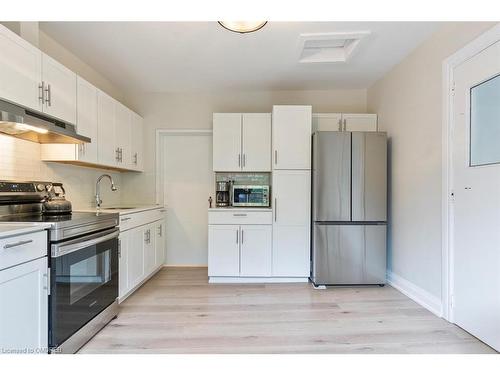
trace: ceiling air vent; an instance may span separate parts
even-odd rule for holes
[[[362,39],[369,35],[371,31],[360,31],[356,32],[343,32],[321,33],[309,33],[300,35],[300,48],[299,63],[332,63],[347,62],[359,45]]]

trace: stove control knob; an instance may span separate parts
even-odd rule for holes
[[[44,191],[45,189],[45,185],[41,184],[37,184],[36,189],[40,192]]]

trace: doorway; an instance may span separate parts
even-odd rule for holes
[[[500,106],[500,36],[496,41],[453,68],[453,91],[451,117],[452,131],[450,135],[450,204],[449,208],[450,228],[450,312],[449,319],[498,351],[500,350],[500,326],[497,321],[500,314]]]
[[[207,266],[208,238],[208,199],[210,195],[214,198],[214,174],[212,168],[212,131],[180,131],[162,131],[160,138],[163,200],[167,208],[166,240],[167,244],[166,260],[165,264],[171,266]]]

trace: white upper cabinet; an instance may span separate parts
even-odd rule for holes
[[[312,118],[313,132],[318,131],[370,131],[377,132],[377,114],[364,114],[334,113],[313,113]]]
[[[319,131],[342,131],[342,113],[312,113],[312,132]]]
[[[343,130],[346,131],[377,131],[377,114],[346,114],[342,114]]]
[[[78,133],[91,138],[92,142],[76,145],[78,160],[91,163],[98,163],[98,123],[97,100],[98,91],[96,87],[91,84],[80,77],[77,77],[77,119],[76,124]]]
[[[242,159],[241,163],[243,171],[254,172],[271,172],[271,113],[244,113],[242,116]]]
[[[98,90],[98,157],[99,163],[104,165],[113,166],[117,164],[119,159],[119,154],[116,145],[117,144],[115,136],[115,100],[103,92]]]
[[[43,112],[62,120],[76,125],[77,85],[77,75],[63,65],[45,54],[42,54],[42,79],[45,96],[43,107]]]
[[[132,112],[131,116],[132,120],[131,131],[131,168],[138,171],[142,171],[144,166],[143,153],[144,146],[143,144],[144,140],[143,135],[143,119],[136,113]]]
[[[41,68],[41,51],[2,25],[0,25],[0,97],[6,100],[38,111],[42,111]]]
[[[116,149],[118,156],[116,161],[118,167],[125,168],[132,168],[131,147],[132,112],[122,104],[116,101],[115,102],[115,117]]]
[[[277,105],[273,107],[272,123],[273,161],[273,169],[277,170],[284,169],[301,169],[306,170],[311,168],[311,145],[312,123],[312,106],[286,105]]]
[[[213,118],[213,170],[218,172],[229,171],[252,171],[265,172],[271,170],[270,152],[271,148],[271,117],[269,113],[214,113]]]
[[[226,171],[237,171],[241,170],[242,157],[241,152],[241,124],[242,118],[240,113],[213,113],[213,170],[221,172]]]

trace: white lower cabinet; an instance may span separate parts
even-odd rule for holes
[[[218,224],[209,226],[208,273],[209,277],[267,277],[271,276],[272,261],[272,225],[257,225],[253,224],[245,225]]]
[[[120,216],[119,289],[119,301],[122,302],[126,297],[151,276],[164,264],[166,245],[165,236],[164,238],[165,228],[164,209],[159,209],[129,214]]]
[[[208,276],[239,276],[240,257],[239,256],[239,236],[240,226],[236,225],[209,225],[208,236]]]
[[[272,270],[272,225],[245,225],[240,227],[241,238],[240,253],[240,276],[267,277],[271,276]]]
[[[4,353],[46,353],[48,346],[48,279],[47,256],[0,271],[0,299],[1,303],[0,314],[0,350]]]

